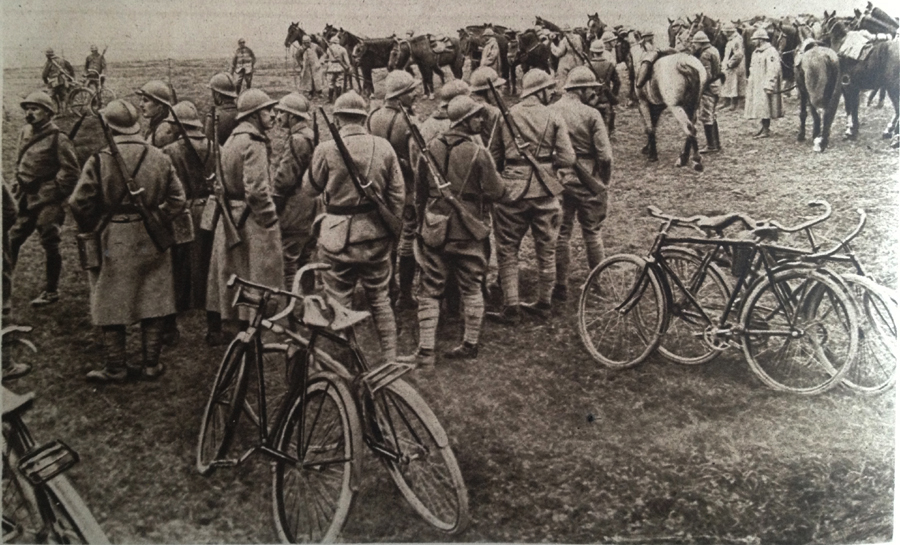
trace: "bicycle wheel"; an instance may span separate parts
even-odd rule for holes
[[[58,543],[109,544],[109,540],[87,507],[66,476],[60,475],[47,482],[45,490],[50,508],[54,519],[51,523],[53,539],[49,542]]]
[[[715,263],[711,263],[701,272],[702,258],[694,251],[684,248],[669,247],[662,250],[662,255],[680,281],[712,321],[712,325],[708,323],[697,306],[673,280],[667,280],[672,292],[672,304],[669,308],[669,323],[665,333],[661,338],[658,350],[663,357],[672,362],[684,365],[698,365],[714,359],[720,352],[705,340],[704,334],[710,326],[716,327],[727,304],[731,290],[722,272]]]
[[[288,392],[293,379],[291,371],[297,363],[302,365],[305,351],[289,351],[289,345],[280,343],[268,343],[263,345],[262,359],[266,397],[267,417],[267,425],[270,429],[275,423],[276,412],[282,405],[285,396]],[[258,414],[258,378],[254,367],[250,366],[247,372],[247,380],[248,386],[243,404],[245,413],[256,426],[261,425]]]
[[[43,523],[34,490],[31,485],[18,469],[19,460],[27,448],[16,428],[23,425],[17,415],[8,416],[4,415],[3,427],[2,478],[2,519],[3,543],[37,543],[43,531]]]
[[[86,88],[76,88],[69,93],[66,103],[70,114],[80,116],[84,114],[90,114],[92,107],[91,103],[94,98],[92,91]]]
[[[93,114],[97,115],[99,111],[111,102],[116,99],[115,93],[106,88],[102,88],[92,95],[90,107]]]
[[[665,329],[667,320],[664,295],[659,279],[642,258],[632,255],[615,255],[601,262],[590,274],[582,290],[579,301],[578,318],[579,334],[587,350],[596,361],[610,368],[626,368],[644,361],[657,346]]]
[[[290,463],[280,459],[275,463],[273,477],[273,504],[276,528],[281,540],[290,543],[313,542],[332,542],[338,537],[347,519],[355,491],[351,486],[354,456],[361,455],[361,435],[357,412],[352,396],[340,378],[330,373],[323,373],[311,378],[304,396],[299,396],[294,400],[284,424],[279,431],[276,444],[280,452],[298,461]]]
[[[860,329],[859,336],[859,349],[856,362],[847,373],[842,384],[855,391],[866,394],[876,394],[886,391],[894,383],[896,376],[898,354],[897,305],[880,285],[869,278],[853,274],[845,274],[841,276],[856,302]]]
[[[775,273],[773,279],[762,278],[751,290],[741,311],[743,350],[750,367],[763,382],[774,389],[808,395],[822,393],[839,383],[854,362],[858,345],[858,324],[854,304],[844,289],[829,276],[810,269],[788,269]]]
[[[213,462],[220,459],[228,450],[234,437],[247,387],[246,373],[247,361],[245,344],[235,338],[229,346],[219,368],[214,385],[204,412],[197,449],[197,469],[203,475],[208,475],[214,469]]]
[[[431,525],[450,534],[457,534],[465,529],[469,520],[467,490],[446,433],[431,409],[416,391],[402,380],[396,380],[380,390],[369,401],[374,407],[374,423],[376,430],[376,441],[384,449],[373,449],[385,463],[397,487],[410,506]]]

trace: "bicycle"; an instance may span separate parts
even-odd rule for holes
[[[93,114],[97,115],[102,108],[117,98],[115,93],[105,86],[105,79],[95,70],[90,70],[79,82],[69,76],[70,82],[75,88],[68,92],[66,99],[66,108],[69,113],[77,116]]]
[[[657,349],[664,358],[679,364],[695,365],[707,362],[729,347],[740,347],[752,371],[763,383],[776,390],[807,394],[823,393],[840,382],[854,362],[860,337],[855,304],[834,273],[779,260],[775,258],[776,248],[769,242],[780,232],[797,232],[828,219],[831,207],[823,216],[790,228],[773,221],[758,222],[742,214],[682,217],[667,215],[651,205],[649,215],[664,221],[646,257],[624,254],[608,257],[590,273],[579,298],[579,334],[592,358],[609,368],[626,368],[640,363]],[[736,282],[733,286],[717,263],[726,248],[735,256],[742,256],[747,266],[735,271]],[[740,223],[751,233],[751,238],[708,237],[708,232],[718,232]],[[704,237],[673,236],[668,233],[672,227],[688,227],[702,232]]]
[[[333,541],[338,537],[348,517],[354,495],[359,490],[363,444],[383,462],[406,501],[430,524],[450,534],[462,532],[468,521],[468,494],[446,433],[429,406],[414,389],[400,378],[413,367],[389,362],[371,370],[355,338],[354,326],[368,317],[369,313],[349,310],[328,296],[299,295],[302,275],[329,267],[321,263],[304,266],[295,276],[292,291],[279,290],[232,277],[228,285],[238,287],[233,305],[254,308],[250,325],[231,343],[222,361],[203,417],[197,451],[197,470],[206,475],[216,468],[238,465],[257,451],[273,459],[273,508],[278,536],[284,542]],[[258,442],[238,457],[228,457],[241,415],[246,414],[258,430]],[[266,361],[284,365],[285,381],[278,407],[270,416],[267,394]],[[349,368],[318,346],[323,338],[348,353]],[[246,402],[250,368],[256,375],[256,405]],[[284,319],[309,329],[309,339],[276,322]],[[267,312],[275,297],[287,297],[288,304],[278,313]],[[286,343],[262,343],[262,331],[271,331]],[[303,302],[299,313],[294,311],[297,301]]]
[[[2,439],[2,488],[3,494],[2,527],[4,543],[87,543],[107,544],[109,541],[91,513],[64,473],[79,461],[77,453],[61,441],[55,440],[38,447],[21,415],[32,406],[35,396],[33,392],[22,395],[10,391],[3,385]],[[3,329],[0,336],[16,335],[31,332],[31,327],[11,326]],[[14,339],[32,349],[33,345],[25,339]]]

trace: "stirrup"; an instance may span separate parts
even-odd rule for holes
[[[390,362],[369,371],[361,376],[361,380],[372,395],[381,389],[395,381],[415,368],[413,365]]]

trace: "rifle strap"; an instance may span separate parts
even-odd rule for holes
[[[53,135],[56,139],[53,144],[53,147],[56,148],[58,140],[58,136],[60,131],[57,127],[44,133],[32,137],[29,141],[25,143],[19,151],[16,165],[18,166],[21,162],[27,150],[34,145]]]
[[[114,210],[119,207],[130,194],[128,188],[126,187],[120,198],[107,212],[101,219],[93,231],[95,233],[102,233],[115,213]],[[102,152],[98,152],[93,155],[94,161],[94,173],[98,184],[102,184],[101,160],[100,153]],[[142,152],[132,174],[132,180],[137,175],[148,152],[148,147],[144,144]]]
[[[294,144],[293,137],[294,135],[298,135],[305,139],[313,150],[314,148],[312,139],[299,132],[297,133],[292,133],[288,135],[288,146],[292,156],[301,171],[299,172],[300,184],[294,187],[292,194],[296,194],[300,189],[302,185],[302,180],[305,169],[304,167],[304,163],[298,155]],[[306,166],[308,169],[308,160]]]

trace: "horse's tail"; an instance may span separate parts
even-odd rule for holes
[[[838,87],[838,83],[840,79],[840,72],[839,63],[835,62],[827,62],[827,58],[825,64],[827,77],[824,90],[824,104],[830,104],[834,93],[840,93],[841,91]]]
[[[683,107],[688,111],[689,117],[693,117],[693,114],[699,106],[701,91],[701,79],[700,72],[686,60],[679,59],[675,65],[677,71],[684,77],[685,83],[683,98]]]

